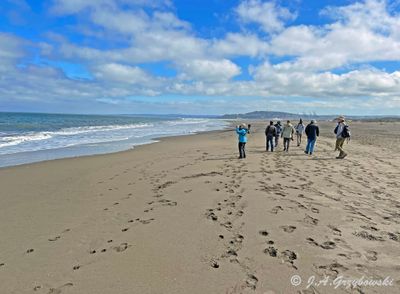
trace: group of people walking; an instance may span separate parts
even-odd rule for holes
[[[290,142],[293,141],[296,133],[297,146],[301,146],[303,134],[307,135],[307,142],[304,154],[312,155],[314,151],[316,142],[320,132],[319,127],[317,124],[316,120],[311,120],[307,126],[304,125],[301,118],[297,125],[293,126],[289,119],[283,126],[279,120],[275,124],[272,120],[265,129],[266,143],[266,151],[270,151],[272,152],[278,147],[280,138],[283,138],[283,151],[289,152]],[[346,124],[344,116],[337,117],[337,125],[334,131],[336,138],[336,146],[335,150],[340,152],[336,159],[343,159],[348,155],[343,149],[344,142],[350,138],[350,131],[348,125]],[[250,125],[243,124],[236,127],[236,131],[239,137],[239,158],[246,158],[245,147],[247,140],[247,136],[250,132]]]

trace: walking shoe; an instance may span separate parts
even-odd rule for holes
[[[308,154],[308,152],[306,151],[303,152],[306,154]]]

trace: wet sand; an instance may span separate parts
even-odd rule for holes
[[[293,144],[288,155],[282,151],[282,141],[276,153],[265,152],[264,126],[253,122],[253,131],[249,138],[246,160],[237,159],[237,139],[233,131],[220,131],[167,139],[161,142],[114,154],[65,159],[0,169],[0,293],[85,293],[141,293],[400,293],[400,160],[399,123],[352,123],[354,139],[345,146],[349,154],[346,160],[335,160],[333,123],[321,123],[321,134],[313,157],[304,154],[305,141],[300,149]],[[347,288],[343,286],[334,289],[333,280],[341,275],[346,279],[383,279],[389,275],[393,281],[393,286]],[[313,275],[318,282],[327,276],[330,283],[307,287],[307,280]],[[301,276],[302,283],[295,287],[290,282],[293,275]]]

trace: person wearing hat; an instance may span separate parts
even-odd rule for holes
[[[284,151],[288,152],[289,151],[290,141],[293,140],[293,135],[295,130],[293,126],[290,122],[289,119],[286,124],[284,126],[282,132],[282,136],[284,140]]]
[[[297,142],[297,146],[300,146],[302,141],[302,136],[305,130],[305,127],[303,123],[302,119],[300,119],[298,124],[297,124],[295,128],[296,130]]]
[[[337,122],[338,122],[334,132],[336,135],[336,142],[335,151],[339,150],[340,154],[335,158],[340,159],[344,159],[347,155],[343,148],[344,143],[346,139],[350,137],[349,130],[348,132],[348,127],[345,121],[345,117],[343,116],[338,116],[340,117],[336,118]]]
[[[282,130],[282,126],[280,121],[276,121],[278,122],[274,125],[276,130],[275,141],[275,149],[278,145],[280,136],[281,136]]]
[[[309,123],[305,129],[305,132],[307,136],[307,143],[305,151],[306,154],[312,155],[317,138],[319,135],[319,128],[315,120],[311,120],[310,125]]]
[[[247,127],[245,124],[241,124],[236,127],[236,132],[238,135],[238,141],[239,157],[240,159],[245,158],[246,158],[245,150],[245,146],[247,142],[247,136],[246,136],[248,132]]]

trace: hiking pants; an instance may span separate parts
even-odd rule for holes
[[[245,149],[245,147],[246,143],[244,142],[239,142],[238,145],[239,153],[239,157],[242,158],[246,158]]]
[[[273,141],[274,137],[272,136],[267,136],[266,139],[266,151],[271,150],[272,153],[274,150],[274,143]]]

